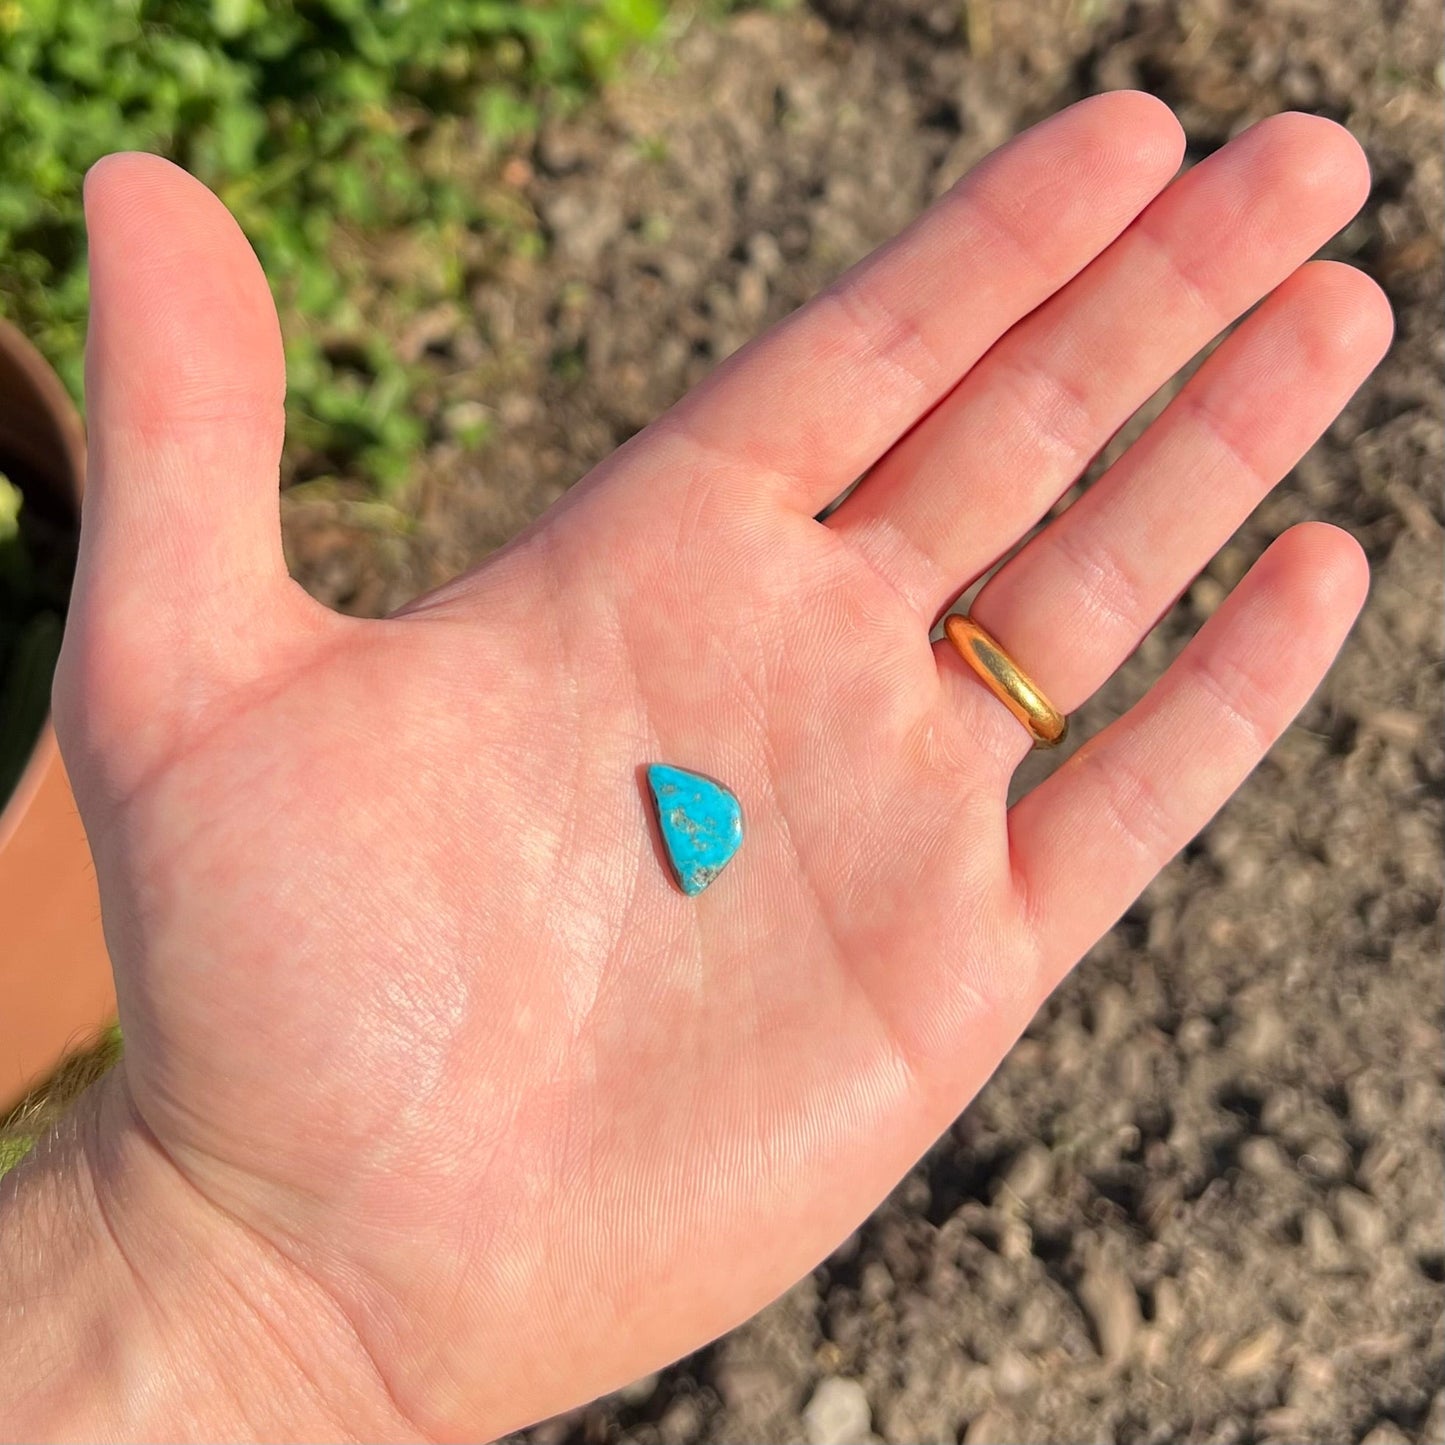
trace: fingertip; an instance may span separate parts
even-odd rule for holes
[[[1136,170],[1169,177],[1177,170],[1185,151],[1186,137],[1182,126],[1172,109],[1159,98],[1141,90],[1122,89],[1101,92],[1076,103],[1060,114],[1090,122],[1089,144],[1102,148],[1110,157]]]
[[[129,153],[117,152],[104,155],[89,166],[84,175],[82,183],[82,196],[87,212],[93,200],[105,185],[108,172],[114,169],[116,163]]]
[[[198,446],[212,430],[224,449],[254,436],[269,450],[274,444],[284,387],[279,327],[266,280],[246,237],[223,203],[200,181],[164,158],[140,152],[118,152],[96,162],[85,176],[84,199],[90,241],[91,319],[87,350],[92,419],[154,436],[174,435],[179,423],[194,422],[189,433]]]
[[[1321,521],[1309,521],[1297,524],[1282,534],[1267,551],[1266,558],[1272,567],[1281,569],[1287,575],[1295,604],[1310,615],[1344,617],[1352,621],[1364,603],[1370,584],[1369,562],[1359,541],[1344,529]]]
[[[1289,281],[1297,334],[1309,353],[1316,371],[1322,375],[1350,374],[1361,381],[1387,352],[1394,334],[1394,313],[1387,297],[1378,284],[1354,266],[1341,262],[1320,260],[1308,263]]]
[[[107,185],[112,173],[123,170],[145,156],[144,152],[121,151],[105,154],[92,163],[86,172],[83,181],[83,192],[87,200],[96,195]]]
[[[82,196],[88,223],[92,218],[93,213],[122,200],[139,186],[148,189],[157,185],[180,185],[202,190],[206,189],[200,182],[169,160],[147,152],[123,151],[108,154],[95,161],[86,171],[82,185]]]
[[[113,232],[127,249],[127,260],[150,254],[173,256],[188,247],[218,245],[231,249],[240,231],[226,207],[205,184],[175,163],[154,154],[132,151],[111,153],[94,162],[83,179],[83,194],[87,223],[103,243]]]
[[[1274,160],[1290,185],[1314,193],[1323,193],[1348,204],[1351,214],[1362,205],[1370,190],[1371,180],[1368,160],[1358,140],[1345,127],[1325,117],[1301,111],[1284,111],[1263,119],[1244,134]]]
[[[1123,119],[1130,121],[1141,137],[1147,137],[1155,152],[1171,157],[1176,164],[1182,159],[1187,141],[1184,129],[1173,109],[1160,98],[1148,92],[1135,89],[1121,89],[1102,93],[1097,99],[1108,101]]]

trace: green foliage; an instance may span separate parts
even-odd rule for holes
[[[0,1175],[4,1174],[17,1165],[27,1156],[33,1147],[35,1141],[33,1136],[25,1135],[19,1135],[12,1137],[0,1136]]]
[[[660,36],[667,15],[663,0],[0,0],[0,308],[35,340],[79,396],[86,298],[80,180],[87,167],[104,152],[135,148],[167,154],[219,192],[241,221],[273,283],[287,328],[293,420],[302,442],[330,466],[387,487],[399,480],[422,433],[408,406],[415,378],[363,323],[353,300],[357,264],[338,263],[338,234],[369,236],[404,228],[436,257],[454,254],[459,233],[487,222],[474,188],[461,183],[435,138],[451,129],[460,147],[502,146],[533,127],[542,111],[576,96],[605,75],[631,47]],[[462,286],[442,265],[414,283],[389,281],[399,300],[423,304]]]

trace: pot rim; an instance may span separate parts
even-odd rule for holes
[[[0,317],[0,352],[13,362],[33,391],[35,401],[48,414],[60,436],[64,452],[65,476],[62,488],[76,520],[77,533],[84,486],[86,446],[83,426],[78,411],[59,377],[30,340],[11,323]],[[0,855],[4,852],[29,809],[46,773],[57,762],[58,746],[48,711],[44,724],[13,791],[0,807]]]

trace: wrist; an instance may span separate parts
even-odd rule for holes
[[[0,1184],[0,1368],[8,1386],[0,1406],[0,1438],[401,1438],[415,1433],[391,1406],[383,1382],[333,1302],[283,1257],[199,1194],[178,1172],[130,1107],[121,1066],[80,1100],[50,1138]]]

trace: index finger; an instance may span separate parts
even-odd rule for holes
[[[786,504],[816,514],[940,400],[1005,331],[1049,297],[1108,245],[1172,178],[1182,154],[1184,136],[1166,105],[1141,92],[1119,91],[1084,100],[1034,127],[992,154],[896,238],[868,256],[813,300],[723,364],[657,425],[678,432],[711,455],[736,462]]]

